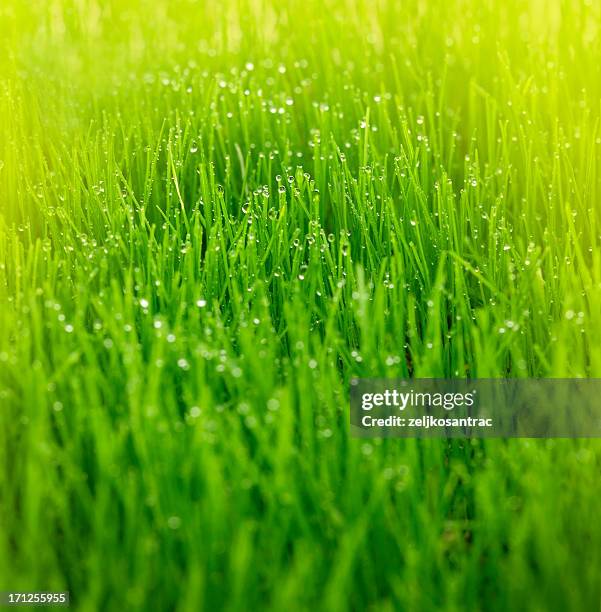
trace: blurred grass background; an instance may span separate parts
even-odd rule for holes
[[[0,586],[4,590],[70,590],[73,607],[83,610],[111,609],[591,610],[600,608],[601,527],[597,518],[601,448],[595,440],[355,440],[348,433],[348,379],[353,376],[594,377],[601,375],[600,137],[600,6],[595,2],[383,1],[96,2],[70,0],[9,2],[0,5]]]

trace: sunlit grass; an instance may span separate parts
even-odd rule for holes
[[[400,609],[590,610],[600,606],[601,530],[597,518],[601,449],[595,441],[357,441],[348,435],[348,381],[352,376],[396,377],[601,376],[600,133],[599,6],[586,2],[257,2],[82,2],[60,0],[0,6],[0,590],[68,590],[77,609]]]

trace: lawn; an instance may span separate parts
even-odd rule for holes
[[[356,439],[349,434],[349,379],[356,377],[601,377],[601,6],[592,0],[222,0],[5,0],[0,6],[0,591],[67,591],[76,610],[564,611],[601,609],[601,442],[596,440]]]

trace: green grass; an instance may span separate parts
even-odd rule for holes
[[[601,377],[601,105],[601,12],[597,3],[575,0],[324,1],[228,0],[222,3],[174,1],[9,0],[0,6],[0,590],[68,590],[77,610],[599,610],[601,603],[600,443],[593,440],[358,440],[349,436],[348,385],[350,377]]]

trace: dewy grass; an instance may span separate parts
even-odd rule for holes
[[[0,591],[71,591],[71,606],[83,610],[313,609],[334,610],[594,610],[600,602],[601,524],[598,520],[601,450],[598,441],[356,440],[348,434],[348,385],[350,377],[593,377],[601,375],[600,133],[600,7],[596,2],[451,0],[394,2],[244,0],[206,3],[189,0],[9,2],[0,6]]]

